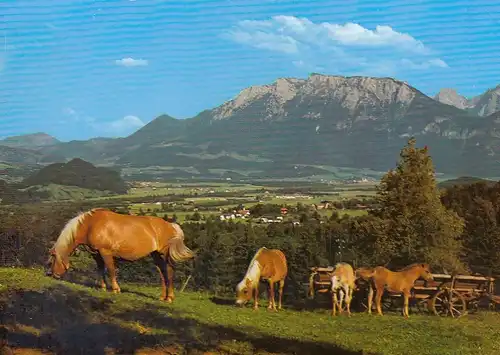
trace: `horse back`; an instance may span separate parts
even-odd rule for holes
[[[271,278],[275,280],[282,280],[286,277],[288,272],[286,256],[281,250],[275,249],[264,249],[258,254],[257,260],[261,266],[261,278]]]
[[[341,263],[337,264],[335,269],[333,272],[333,276],[337,276],[341,281],[342,283],[346,283],[351,286],[354,287],[355,281],[355,275],[353,267],[349,264],[345,263]]]
[[[146,216],[126,215],[119,214],[109,210],[99,209],[93,212],[89,222],[88,244],[95,249],[102,250],[108,250],[117,256],[130,260],[134,260],[143,257],[156,250],[160,251],[166,248],[168,240],[175,236],[177,236],[178,232],[175,227],[162,219],[157,217]]]

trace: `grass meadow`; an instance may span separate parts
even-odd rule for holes
[[[500,354],[500,339],[498,335],[499,313],[481,313],[459,319],[445,318],[423,314],[412,314],[407,321],[398,313],[389,313],[381,317],[354,312],[351,318],[344,315],[333,318],[327,309],[298,310],[286,305],[281,312],[267,312],[265,300],[260,305],[260,309],[254,312],[249,306],[241,309],[234,306],[231,299],[217,298],[202,292],[177,292],[175,302],[170,305],[158,300],[160,285],[136,285],[121,283],[122,293],[117,295],[70,282],[54,280],[44,276],[41,269],[0,268],[0,302],[3,322],[9,329],[9,342],[18,354],[261,354],[383,354],[391,355],[458,354]]]

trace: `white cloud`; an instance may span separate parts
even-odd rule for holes
[[[131,115],[128,115],[120,119],[104,124],[109,131],[120,133],[118,132],[128,132],[131,130],[135,130],[141,127],[145,124],[139,117]]]
[[[96,133],[97,135],[102,136],[106,136],[117,137],[126,136],[134,132],[146,124],[138,117],[133,115],[128,115],[122,118],[112,121],[101,121],[95,120],[88,123]]]
[[[412,60],[406,59],[402,59],[401,62],[404,66],[414,69],[418,70],[419,69],[428,69],[432,67],[447,68],[448,68],[448,66],[443,60],[439,59],[431,59],[423,62],[417,63],[413,62]]]
[[[116,64],[121,66],[128,67],[142,66],[146,66],[149,64],[148,60],[142,59],[134,59],[130,57],[126,57],[128,58],[123,58],[115,61]]]
[[[132,115],[123,116],[123,118],[112,121],[103,121],[87,115],[72,108],[66,106],[62,111],[66,119],[58,121],[59,123],[84,125],[95,131],[97,135],[104,136],[113,136],[115,137],[129,135],[145,125],[145,124],[139,117]]]
[[[223,34],[225,38],[250,47],[282,53],[291,57],[291,62],[296,66],[303,69],[318,68],[324,68],[334,71],[345,71],[355,74],[363,72],[376,72],[380,75],[389,74],[403,70],[421,70],[433,68],[445,68],[449,66],[441,59],[437,58],[432,50],[419,40],[406,33],[399,32],[389,26],[379,25],[372,30],[355,23],[338,24],[325,22],[321,23],[315,23],[306,18],[299,18],[292,16],[275,16],[268,20],[244,20],[239,22],[231,29]]]

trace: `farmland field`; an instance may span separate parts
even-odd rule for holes
[[[130,213],[137,214],[141,212],[147,214],[153,213],[159,216],[176,214],[177,221],[182,222],[196,210],[202,216],[218,216],[224,211],[231,211],[241,205],[248,209],[260,203],[273,204],[284,206],[291,206],[302,204],[311,207],[315,204],[319,204],[323,201],[341,201],[356,199],[372,198],[375,193],[375,185],[371,183],[349,184],[310,184],[304,183],[288,184],[284,187],[277,184],[260,184],[216,182],[202,183],[175,183],[141,182],[135,184],[126,195],[112,197],[111,199],[133,198],[134,202],[129,205]],[[340,215],[346,214],[352,216],[357,216],[365,214],[366,210],[361,210],[345,208],[337,211]],[[318,210],[319,215],[328,217],[332,214],[333,208]],[[140,202],[141,198],[154,198],[158,198],[156,202]],[[163,204],[170,204],[167,211],[161,209]],[[174,197],[176,201],[169,201]]]
[[[207,294],[195,292],[177,292],[175,302],[169,305],[157,300],[160,291],[158,285],[142,285],[122,284],[122,293],[118,295],[67,282],[54,280],[44,276],[41,269],[0,268],[0,303],[3,307],[2,319],[10,331],[9,340],[12,346],[19,344],[18,354],[43,354],[30,349],[46,349],[45,354],[63,353],[68,354],[266,354],[294,353],[299,354],[441,354],[499,354],[500,347],[497,328],[500,316],[494,313],[482,313],[469,318],[454,319],[412,314],[408,320],[395,313],[381,317],[358,313],[349,318],[343,315],[332,319],[327,310],[295,310],[286,305],[283,311],[275,313],[266,310],[265,300],[257,312],[248,307],[240,309],[232,305],[232,300],[214,298]]]

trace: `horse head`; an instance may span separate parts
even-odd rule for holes
[[[252,295],[253,286],[251,281],[247,278],[246,278],[238,284],[236,288],[236,300],[235,304],[239,306],[243,306],[245,304],[251,299]]]
[[[339,288],[341,287],[340,280],[340,279],[337,275],[333,274],[331,274],[331,291],[334,292]]]
[[[426,281],[432,281],[433,279],[429,264],[425,263],[422,263],[418,265],[418,266],[420,270],[420,275],[418,275]]]
[[[60,279],[63,274],[69,269],[69,260],[64,260],[54,248],[49,249],[49,257],[47,263],[46,275],[51,276],[56,279]]]

